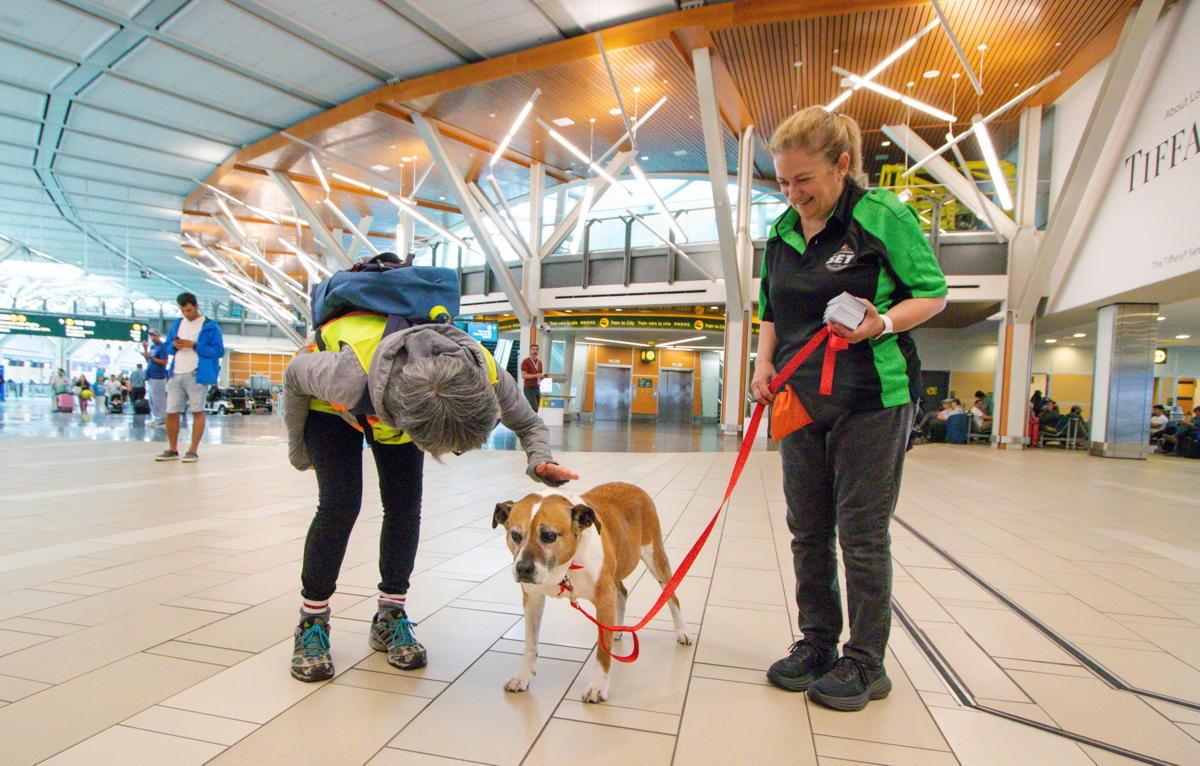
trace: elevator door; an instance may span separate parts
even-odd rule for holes
[[[632,394],[631,369],[626,367],[597,366],[595,376],[594,411],[596,420],[630,420]]]
[[[690,423],[693,415],[693,370],[678,370],[664,369],[660,371],[658,406],[658,422],[675,423]]]

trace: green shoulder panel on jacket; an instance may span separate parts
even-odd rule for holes
[[[854,209],[853,217],[866,231],[885,244],[892,269],[909,290],[913,297],[942,297],[948,294],[945,278],[922,230],[914,210],[890,191],[882,189],[871,189],[865,193]]]

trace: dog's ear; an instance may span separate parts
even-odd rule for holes
[[[514,504],[514,501],[507,501],[496,504],[492,519],[492,527],[493,529],[500,525],[505,525]]]
[[[576,531],[580,531],[585,528],[593,525],[598,533],[602,527],[593,509],[585,505],[580,504],[574,506],[571,510],[572,524]]]

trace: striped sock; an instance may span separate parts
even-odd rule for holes
[[[306,615],[317,615],[329,612],[329,600],[316,600],[304,599],[302,603],[302,613]]]
[[[394,594],[380,593],[378,600],[378,611],[382,613],[396,609],[406,609],[406,594]]]

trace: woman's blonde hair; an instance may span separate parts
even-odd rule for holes
[[[778,126],[771,139],[769,147],[770,153],[774,155],[793,149],[801,149],[812,154],[825,157],[831,164],[836,164],[842,153],[848,154],[850,159],[848,170],[849,177],[861,185],[865,185],[862,160],[862,139],[860,127],[853,118],[846,115],[828,111],[823,106],[811,106],[795,113]]]

